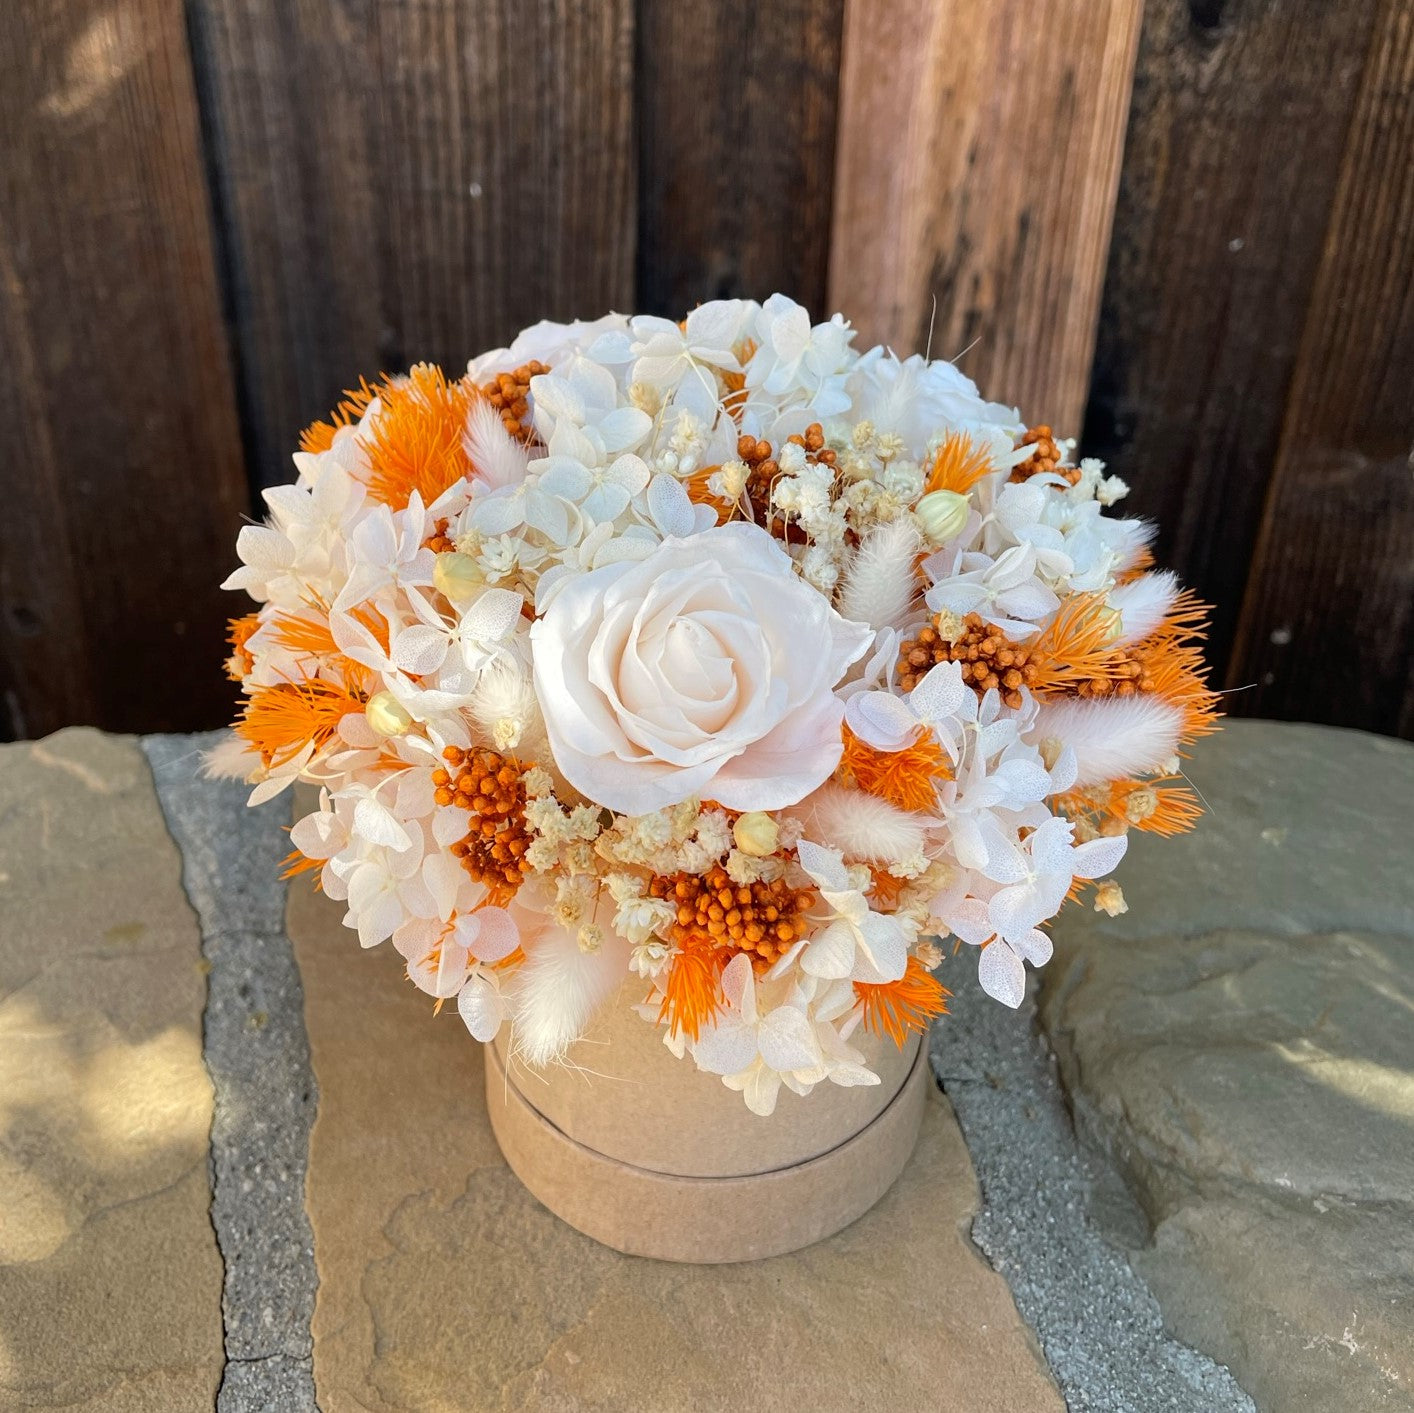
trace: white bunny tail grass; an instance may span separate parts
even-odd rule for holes
[[[1114,646],[1121,646],[1142,640],[1159,627],[1178,598],[1180,589],[1176,575],[1168,571],[1141,575],[1129,583],[1113,588],[1107,597],[1107,605],[1121,614],[1121,630]]]
[[[1125,519],[1106,521],[1117,558],[1115,569],[1120,572],[1130,569],[1138,564],[1157,534],[1157,525],[1138,519]]]
[[[212,748],[201,755],[201,774],[204,778],[248,781],[253,770],[261,764],[260,755],[238,736],[231,732],[225,735]]]
[[[547,754],[548,742],[542,714],[529,671],[513,660],[503,659],[493,663],[483,670],[465,708],[472,718],[487,734],[498,751],[514,750],[522,758],[537,759]]]
[[[1169,703],[1156,696],[1133,696],[1119,699],[1059,701],[1041,706],[1031,738],[1038,740],[1055,739],[1074,749],[1078,766],[1077,787],[1090,787],[1114,780],[1141,776],[1155,770],[1176,755],[1185,717],[1183,708]]]
[[[473,465],[475,479],[485,482],[491,490],[518,484],[524,479],[528,460],[525,448],[509,435],[496,409],[484,398],[477,398],[471,407],[464,439],[464,447]]]
[[[913,569],[921,543],[919,533],[908,520],[898,520],[877,526],[869,532],[857,549],[846,571],[839,599],[839,611],[846,618],[879,629],[901,626],[923,590]]]
[[[628,973],[629,944],[607,927],[601,927],[602,939],[596,951],[582,951],[575,932],[552,924],[527,948],[527,959],[516,972],[508,989],[512,1020],[511,1043],[514,1056],[535,1068],[561,1061],[571,1044],[581,1036],[597,1009],[614,993]]]
[[[790,812],[802,822],[807,839],[839,850],[846,859],[885,865],[905,861],[921,853],[925,840],[925,820],[875,796],[828,782]]]

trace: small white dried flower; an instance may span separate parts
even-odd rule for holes
[[[1128,907],[1120,885],[1112,880],[1106,880],[1097,887],[1094,902],[1095,911],[1105,913],[1112,918],[1128,912]]]
[[[923,938],[915,945],[915,955],[922,966],[929,971],[935,970],[943,961],[943,951],[936,941],[930,938]]]

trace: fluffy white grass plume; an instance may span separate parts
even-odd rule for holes
[[[501,420],[499,412],[486,399],[478,398],[471,408],[464,438],[464,447],[474,467],[473,484],[483,483],[486,489],[493,490],[518,484],[526,477],[527,455],[523,446],[509,435]]]
[[[848,566],[839,598],[839,611],[846,619],[870,625],[877,630],[902,625],[921,589],[914,571],[914,561],[920,547],[920,538],[914,526],[906,519],[878,525],[865,536]]]
[[[1180,589],[1176,574],[1167,571],[1142,575],[1130,583],[1114,588],[1108,595],[1107,604],[1121,614],[1121,630],[1115,644],[1123,645],[1142,640],[1159,626],[1179,595]]]
[[[1117,557],[1115,565],[1116,572],[1122,572],[1135,566],[1144,550],[1150,545],[1157,533],[1157,526],[1139,519],[1109,520],[1108,523],[1113,540],[1113,548]]]
[[[628,969],[629,945],[611,928],[612,910],[606,907],[599,910],[606,915],[598,924],[602,937],[596,951],[583,951],[575,931],[548,922],[538,937],[523,937],[527,960],[516,972],[508,990],[512,1021],[512,1049],[517,1058],[536,1068],[561,1060],[569,1046],[582,1035],[593,1015],[623,981]]]
[[[1158,768],[1177,753],[1184,716],[1183,709],[1153,696],[1134,696],[1123,699],[1063,701],[1041,705],[1035,733],[1038,739],[1054,738],[1074,749],[1078,767],[1077,787],[1086,787],[1145,774]]]
[[[542,714],[530,674],[514,662],[502,660],[484,670],[468,700],[467,710],[475,722],[487,732],[498,751],[514,750],[522,759],[549,759],[549,747]]]
[[[248,744],[232,732],[225,735],[212,748],[201,755],[201,775],[205,778],[247,781],[253,768],[260,764],[260,757]]]
[[[806,838],[839,850],[847,860],[886,864],[907,860],[921,852],[925,841],[924,820],[872,795],[828,783],[790,812],[803,822]]]

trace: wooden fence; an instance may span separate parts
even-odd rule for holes
[[[679,314],[703,298],[784,290],[822,313],[843,308],[868,340],[957,356],[988,393],[1077,435],[1132,485],[1131,507],[1160,521],[1159,554],[1218,605],[1210,650],[1232,710],[1414,733],[1414,3],[1387,0],[991,0],[106,0],[5,0],[0,23],[0,735],[38,735],[71,721],[124,730],[195,728],[223,720],[232,695],[219,670],[234,533],[259,487],[287,478],[295,435],[356,376],[430,357],[454,367],[537,318],[592,315],[613,307]]]

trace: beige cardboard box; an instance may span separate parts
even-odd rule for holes
[[[509,1165],[536,1197],[575,1228],[625,1253],[689,1262],[729,1262],[782,1254],[833,1234],[871,1208],[898,1176],[916,1141],[926,1090],[927,1063],[916,1037],[901,1052],[888,1040],[861,1032],[853,1038],[882,1083],[849,1089],[821,1083],[805,1098],[783,1089],[773,1116],[751,1114],[739,1093],[666,1050],[659,1031],[632,1010],[646,986],[633,978],[605,1007],[560,1068],[532,1071],[511,1057],[505,1032],[487,1047],[487,1099],[494,1131]]]

